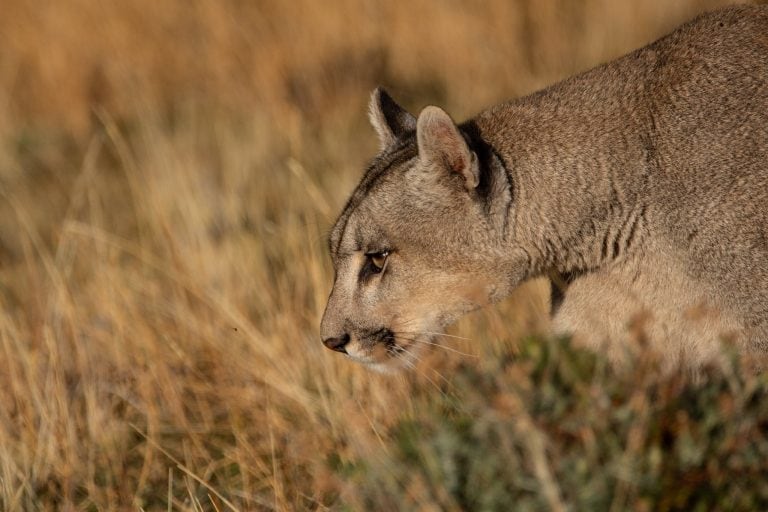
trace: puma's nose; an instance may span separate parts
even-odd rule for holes
[[[346,333],[339,337],[327,338],[323,340],[324,345],[328,348],[338,352],[347,353],[345,346],[349,343],[350,339],[350,335]]]

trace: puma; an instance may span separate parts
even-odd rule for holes
[[[465,313],[501,300],[524,280],[551,275],[553,327],[619,361],[636,340],[636,331],[671,364],[702,364],[719,356],[721,339],[732,340],[742,352],[768,353],[768,6],[739,6],[704,14],[651,45],[526,97],[497,105],[458,125],[440,108],[428,105],[416,117],[403,109],[381,88],[373,91],[369,114],[382,148],[370,165],[333,228],[328,242],[336,276],[320,328],[325,346],[380,369],[412,364],[418,348]]]

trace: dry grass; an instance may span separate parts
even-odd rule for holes
[[[391,86],[410,108],[437,101],[462,118],[497,100],[525,93],[647,42],[717,1],[459,2],[335,2],[139,1],[116,3],[88,0],[27,2],[7,0],[0,21],[0,349],[5,368],[0,374],[0,502],[5,509],[320,509],[367,503],[365,487],[352,485],[338,468],[351,461],[382,461],[392,453],[392,429],[442,393],[457,365],[492,366],[498,355],[514,352],[519,340],[546,325],[546,303],[536,284],[524,288],[499,309],[469,318],[454,331],[475,341],[449,341],[449,346],[478,357],[437,350],[416,374],[394,377],[374,375],[321,348],[317,327],[332,275],[325,249],[325,233],[376,144],[364,116],[368,91],[379,82]],[[423,498],[414,488],[412,507],[432,511],[440,501]]]

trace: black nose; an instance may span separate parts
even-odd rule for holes
[[[323,342],[326,347],[335,351],[341,352],[347,354],[345,347],[349,342],[350,338],[349,334],[345,334],[340,337],[330,338],[324,339]]]

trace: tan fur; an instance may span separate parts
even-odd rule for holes
[[[768,10],[766,6],[727,8],[698,18],[650,46],[533,95],[492,108],[458,126],[439,107],[426,107],[416,119],[379,89],[371,97],[371,119],[383,145],[333,229],[330,246],[337,275],[320,330],[327,345],[373,365],[410,364],[416,349],[463,313],[501,299],[524,280],[547,274],[566,287],[553,289],[554,329],[573,335],[577,341],[605,352],[617,362],[627,353],[650,346],[662,354],[669,369],[681,363],[694,365],[718,359],[723,338],[749,352],[768,353]],[[387,264],[380,270],[370,265],[373,257]]]
[[[717,293],[690,279],[679,265],[683,258],[665,255],[663,250],[631,265],[619,265],[607,271],[594,272],[574,282],[568,289],[567,298],[553,320],[555,332],[574,335],[574,341],[604,353],[615,363],[623,361],[628,353],[650,348],[664,356],[664,366],[670,370],[685,364],[714,363],[721,357],[721,340],[736,340],[744,330],[739,321],[726,313],[715,298]]]

